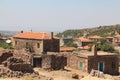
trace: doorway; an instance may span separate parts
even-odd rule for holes
[[[103,72],[104,70],[104,62],[99,62],[98,65],[98,70]]]
[[[42,67],[42,58],[33,58],[33,67]]]
[[[79,69],[82,70],[83,68],[83,64],[84,66],[83,62],[80,62],[79,65]]]

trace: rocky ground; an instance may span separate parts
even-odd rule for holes
[[[74,71],[64,70],[51,71],[47,71],[40,68],[34,68],[34,70],[36,74],[33,73],[29,74],[31,73],[22,74],[25,76],[20,77],[16,78],[18,77],[12,77],[2,76],[1,75],[0,80],[120,80],[120,75],[118,76],[113,76],[106,74],[103,75],[105,76],[100,78],[93,76],[92,76],[89,74],[87,74],[83,72]]]
[[[52,78],[55,80],[120,80],[120,75],[116,76],[112,76],[107,74],[103,74],[103,77],[98,77],[92,76],[89,74],[82,72],[81,72],[77,70],[69,71],[65,70],[51,71],[46,71],[39,68],[35,68],[34,70],[40,74],[38,75],[40,75]]]
[[[34,69],[28,64],[30,63],[29,58],[31,57],[25,54],[21,51],[14,51],[14,53],[11,57],[11,52],[8,51],[7,53],[5,52],[0,53],[0,58],[2,65],[0,65],[0,80],[120,80],[120,75],[116,76],[112,76],[107,74],[98,75],[100,76],[98,79],[98,76],[94,76],[93,74],[88,74],[78,70],[70,69],[66,67],[65,68],[64,70],[48,71],[44,70],[40,68],[34,68]],[[2,54],[4,53],[4,55]],[[8,55],[9,53],[9,57]],[[24,55],[24,57],[22,56]]]

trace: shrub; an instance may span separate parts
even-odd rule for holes
[[[101,50],[103,51],[110,52],[114,52],[115,50],[113,46],[107,43],[106,43],[102,45],[101,46]]]
[[[74,42],[69,42],[65,44],[64,45],[64,46],[73,47],[77,48],[78,47],[77,44],[73,43]]]
[[[114,53],[119,53],[119,51],[116,51],[112,45],[113,44],[111,44],[107,42],[106,41],[105,39],[101,39],[101,40],[98,41],[100,42],[94,41],[93,44],[95,44],[97,46],[97,50],[100,51],[102,51]],[[90,49],[91,51],[91,47],[92,47],[91,45]]]
[[[8,44],[4,42],[2,42],[0,43],[0,47],[1,47],[5,49],[13,49],[12,44]]]

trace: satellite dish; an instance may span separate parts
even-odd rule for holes
[[[11,43],[11,40],[6,40],[6,43],[9,43],[7,44]]]

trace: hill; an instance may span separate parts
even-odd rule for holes
[[[0,32],[1,36],[8,37],[14,36],[15,35],[19,33],[19,31],[6,31],[0,30]]]
[[[86,36],[84,37],[95,35],[104,36],[102,37],[107,36],[113,36],[117,34],[120,34],[120,24],[116,24],[118,25],[103,26],[101,26],[93,28],[80,29],[72,30],[67,30],[61,33],[58,33],[57,35],[58,37],[62,37],[63,34],[65,37],[70,36],[77,37]]]

